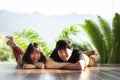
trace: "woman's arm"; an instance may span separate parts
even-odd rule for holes
[[[42,69],[46,67],[45,66],[44,63],[40,62],[36,62],[38,63],[30,64],[26,64],[28,63],[23,64],[23,68],[26,69],[33,69],[38,68]]]
[[[45,64],[41,62],[38,62],[33,65],[37,66],[35,67],[41,69],[45,68]]]
[[[26,69],[32,69],[36,68],[36,66],[32,64],[29,64],[25,63],[24,65],[23,63],[23,68]]]
[[[46,63],[46,68],[53,69],[51,68],[57,69],[62,68],[68,65],[70,63],[66,62],[57,62],[52,59],[52,58],[49,58]]]

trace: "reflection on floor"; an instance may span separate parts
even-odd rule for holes
[[[52,69],[23,69],[17,66],[15,65],[17,64],[5,62],[0,62],[0,79],[3,80],[120,80],[120,64],[100,64],[94,67],[89,67],[84,70],[85,71],[75,70],[68,70]]]

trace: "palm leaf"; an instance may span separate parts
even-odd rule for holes
[[[110,55],[112,47],[112,41],[113,43],[112,39],[112,35],[111,31],[112,33],[110,26],[107,22],[108,21],[106,21],[102,18],[99,16],[98,17],[99,21],[102,34],[104,38],[106,45],[106,49],[107,49],[105,54],[107,55],[106,58],[108,59]]]
[[[72,40],[70,36],[72,35],[76,36],[74,35],[78,35],[76,34],[80,32],[79,31],[77,27],[77,25],[71,25],[70,28],[65,27],[64,29],[63,27],[62,33],[57,37],[56,41],[60,40],[61,39],[67,39],[71,41],[73,41],[73,38]]]
[[[100,61],[101,63],[105,63],[107,61],[105,57],[106,57],[106,53],[105,55],[106,49],[105,50],[106,47],[104,39],[103,41],[103,36],[100,31],[99,29],[99,25],[98,27],[97,24],[94,22],[90,20],[85,20],[85,25],[81,25],[82,27],[87,33],[90,37],[91,40],[93,44],[96,48],[100,54],[101,58]]]
[[[15,62],[15,58],[14,58],[12,50],[6,43],[8,40],[9,39],[5,38],[5,35],[0,33],[0,61],[6,61]]]
[[[112,26],[113,30],[113,51],[111,56],[110,63],[120,63],[120,59],[119,61],[120,57],[120,14],[116,13],[114,18],[113,19],[113,28]]]
[[[46,55],[48,57],[52,50],[48,47],[45,41],[43,41],[43,37],[42,39],[38,34],[38,32],[37,34],[34,30],[30,29],[23,29],[23,31],[21,32],[15,32],[15,36],[13,37],[15,37],[15,41],[22,49],[26,50],[27,47],[29,43],[34,42],[38,43],[42,48]]]
[[[78,37],[76,36],[79,32],[79,30],[77,26],[79,25],[71,25],[68,29],[67,27],[63,28],[64,29],[60,32],[62,33],[57,37],[56,41],[60,40],[61,39],[65,39],[70,40],[73,44],[73,48],[78,49],[82,51],[88,50],[89,47],[91,50],[91,46],[87,44],[81,44],[74,41],[74,38],[71,38],[71,36],[75,36]]]

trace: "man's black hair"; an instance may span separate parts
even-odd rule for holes
[[[59,40],[56,44],[56,49],[59,50],[68,48],[71,49],[72,47],[72,46],[71,42],[65,39],[61,39],[63,40]]]

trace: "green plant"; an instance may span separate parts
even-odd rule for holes
[[[60,35],[57,37],[56,41],[57,41],[61,39],[67,39],[71,41],[73,41],[73,39],[71,39],[72,34],[73,35],[76,36],[77,34],[78,32],[79,34],[79,31],[77,27],[77,25],[71,25],[70,28],[64,27],[66,28],[62,28],[64,29],[62,30]]]
[[[120,43],[120,34],[119,36],[120,30],[120,15],[116,13],[115,17],[114,17],[113,21],[112,25],[113,23],[112,29],[111,26],[107,23],[108,22],[99,16],[98,17],[100,25],[99,23],[99,25],[94,22],[95,21],[89,20],[85,20],[85,24],[84,25],[80,25],[86,32],[89,36],[93,44],[96,48],[98,51],[100,55],[100,63],[120,63],[120,61],[118,60],[120,57],[119,51]]]
[[[64,29],[60,32],[62,33],[57,37],[56,41],[60,40],[61,39],[66,39],[72,42],[73,44],[73,48],[78,49],[82,51],[84,51],[90,49],[91,49],[91,47],[87,42],[83,44],[78,43],[79,41],[77,43],[74,39],[73,37],[72,39],[72,36],[79,37],[76,35],[79,35],[80,30],[78,29],[78,25],[71,25],[68,29],[67,27],[63,28]]]
[[[120,63],[120,59],[119,61],[120,57],[120,14],[116,13],[114,19],[113,17],[112,28],[113,37],[112,35],[113,41],[113,46],[111,50],[111,54],[112,53],[110,58],[109,63]]]
[[[27,47],[29,43],[34,42],[38,43],[42,48],[45,53],[46,56],[48,57],[51,52],[51,50],[47,45],[45,41],[42,40],[44,39],[39,36],[41,35],[38,35],[38,33],[31,29],[23,29],[23,31],[21,32],[15,32],[14,36],[15,40],[15,41],[19,46],[25,50],[26,50]]]
[[[0,61],[6,61],[15,62],[15,59],[13,55],[12,49],[7,45],[6,46],[7,38],[4,38],[6,37],[2,34],[0,34]]]

